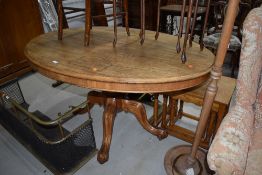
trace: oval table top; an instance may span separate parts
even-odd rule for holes
[[[139,29],[130,29],[131,36],[127,36],[125,29],[121,27],[117,28],[118,32],[118,39],[115,49],[112,43],[114,35],[113,28],[107,27],[93,27],[91,31],[90,46],[84,47],[84,29],[68,29],[64,30],[63,41],[57,40],[57,32],[52,32],[40,35],[29,42],[25,49],[25,53],[31,65],[41,73],[48,77],[65,82],[92,89],[119,92],[149,93],[158,92],[168,92],[183,89],[197,85],[207,80],[215,57],[209,50],[205,49],[201,52],[198,44],[194,43],[192,47],[187,49],[187,63],[183,65],[180,58],[181,54],[176,54],[176,47],[177,37],[161,33],[157,41],[154,38],[155,32],[150,31],[146,31],[146,39],[143,45],[140,45]]]

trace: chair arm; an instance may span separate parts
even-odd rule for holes
[[[237,105],[230,109],[230,112],[225,116],[212,143],[208,152],[208,162],[210,169],[214,170],[217,174],[222,175],[233,175],[231,174],[237,175],[244,174],[245,169],[248,150],[252,135],[253,130],[254,114],[252,108],[246,109]]]

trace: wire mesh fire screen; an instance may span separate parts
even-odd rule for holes
[[[92,124],[92,120],[89,113],[87,119],[72,131],[66,130],[62,125],[63,123],[72,119],[78,113],[83,110],[89,111],[87,101],[77,106],[71,106],[69,110],[63,114],[60,114],[53,120],[38,111],[31,113],[27,110],[29,106],[25,101],[17,80],[12,81],[0,86],[0,120],[1,124],[33,154],[55,174],[70,174],[74,172],[78,169],[91,158],[92,158],[96,151],[96,146]]]

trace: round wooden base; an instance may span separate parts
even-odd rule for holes
[[[177,168],[173,168],[175,162],[176,163],[179,157],[180,160],[181,158],[184,159],[187,154],[190,154],[191,150],[191,146],[189,145],[182,145],[184,146],[180,146],[174,147],[167,151],[167,152],[164,159],[164,164],[167,175],[181,175],[177,172]],[[197,159],[196,165],[197,164],[199,163],[200,167],[200,174],[202,175],[204,175],[213,174],[206,169],[207,168],[208,168],[206,163],[206,154],[203,150],[199,149],[198,149],[196,157]],[[180,166],[181,165],[176,165],[176,166]],[[181,164],[181,162],[179,163]],[[188,173],[190,173],[189,171]]]

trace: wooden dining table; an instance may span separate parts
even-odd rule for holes
[[[192,47],[187,48],[187,55],[188,59],[185,65],[181,63],[180,56],[176,51],[176,47],[177,37],[166,34],[160,34],[158,40],[154,39],[155,32],[151,31],[147,31],[147,38],[142,46],[140,44],[139,29],[130,29],[130,36],[126,35],[125,28],[118,27],[118,39],[116,47],[113,47],[112,41],[114,40],[113,28],[107,27],[93,27],[91,31],[90,44],[87,48],[84,45],[84,29],[68,29],[64,30],[63,40],[57,40],[57,32],[52,32],[41,35],[31,40],[27,45],[25,49],[25,54],[34,69],[47,77],[82,87],[94,90],[88,97],[90,104],[98,103],[104,106],[103,121],[103,141],[97,158],[100,163],[106,162],[109,157],[109,152],[113,129],[114,121],[117,112],[122,110],[133,113],[144,129],[161,139],[167,137],[167,132],[152,125],[148,122],[145,109],[142,103],[132,100],[124,98],[124,93],[164,93],[176,91],[196,86],[208,80],[211,69],[214,63],[214,55],[207,49],[200,51],[199,44],[193,43]]]

